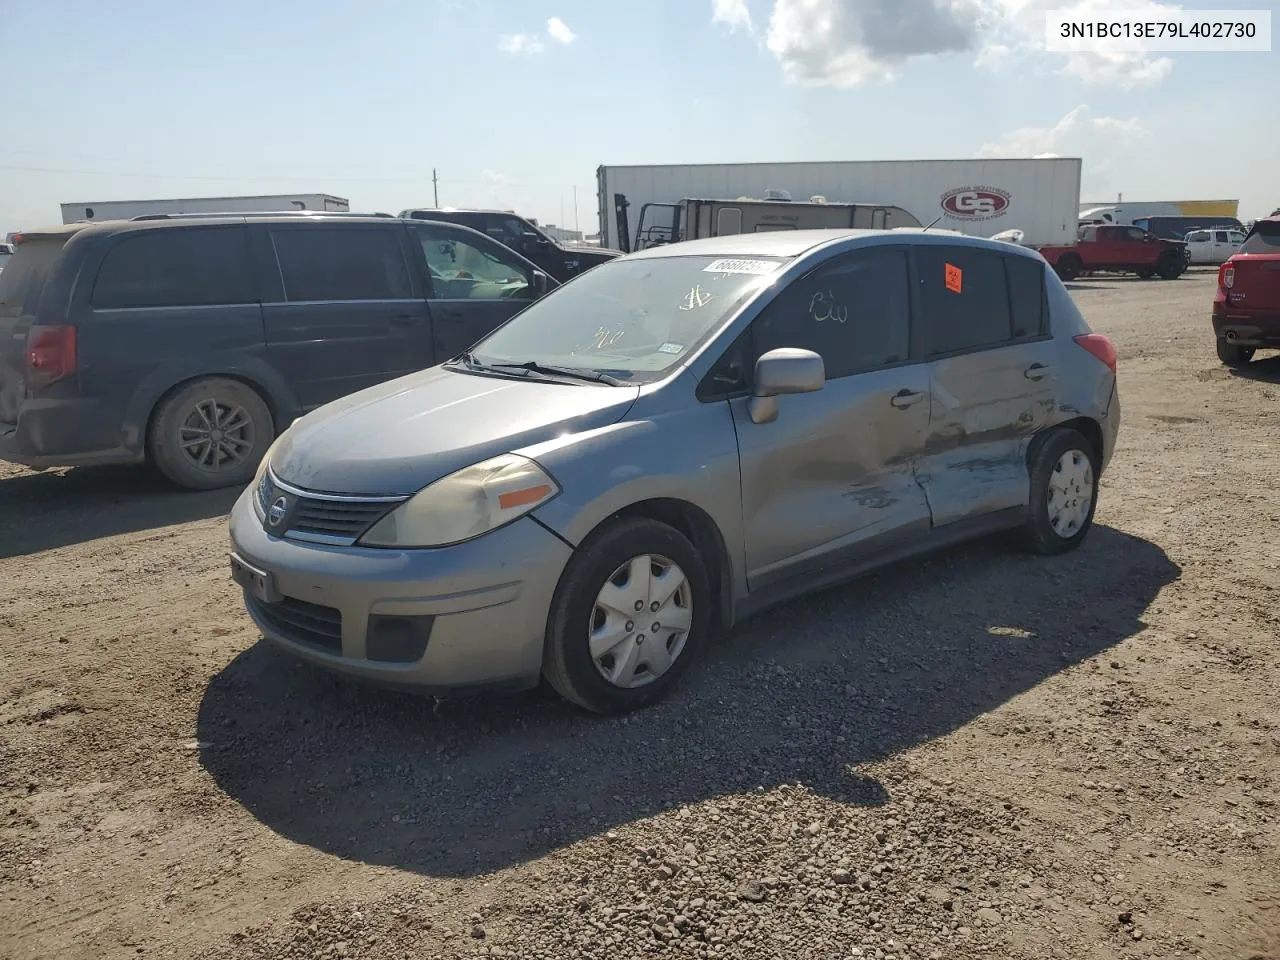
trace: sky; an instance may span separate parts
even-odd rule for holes
[[[945,158],[1058,155],[1084,159],[1082,200],[1240,199],[1242,220],[1280,208],[1280,53],[1099,54],[1046,52],[1043,22],[1047,10],[1268,9],[1280,28],[1280,0],[1197,0],[1193,5],[1133,0],[312,0],[227,0],[211,5],[156,0],[0,0],[0,233],[59,222],[61,202],[327,192],[349,199],[353,210],[391,212],[433,204],[433,169],[442,205],[501,207],[592,234],[598,227],[595,169],[602,164]]]

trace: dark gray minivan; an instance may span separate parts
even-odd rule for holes
[[[533,263],[482,233],[454,224],[376,216],[271,214],[259,216],[149,217],[96,224],[73,224],[22,233],[0,281],[0,459],[38,467],[149,461],[171,480],[190,489],[247,484],[275,435],[295,418],[336,398],[455,357],[557,283]]]

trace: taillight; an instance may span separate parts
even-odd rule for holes
[[[1117,365],[1117,352],[1111,341],[1104,335],[1092,333],[1073,337],[1074,341],[1102,362],[1115,374]]]
[[[46,386],[75,372],[77,367],[76,328],[68,325],[32,326],[28,335],[25,358],[26,378],[29,387],[38,388]]]
[[[1229,262],[1222,265],[1220,269],[1219,281],[1219,285],[1227,290],[1233,288],[1235,277],[1235,266]]]

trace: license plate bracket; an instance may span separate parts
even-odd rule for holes
[[[279,602],[281,597],[276,589],[273,575],[250,564],[234,553],[230,557],[232,579],[255,598],[263,603],[270,604]]]

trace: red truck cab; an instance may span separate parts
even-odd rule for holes
[[[1212,307],[1212,320],[1219,359],[1230,367],[1250,362],[1258,348],[1280,348],[1280,215],[1257,220],[1242,245],[1219,269],[1218,284]]]
[[[1186,244],[1162,239],[1134,226],[1103,224],[1084,224],[1079,227],[1077,244],[1069,246],[1055,246],[1039,248],[1040,253],[1064,281],[1074,280],[1083,273],[1096,272],[1134,273],[1144,280],[1158,275],[1163,279],[1177,279],[1187,268]]]

